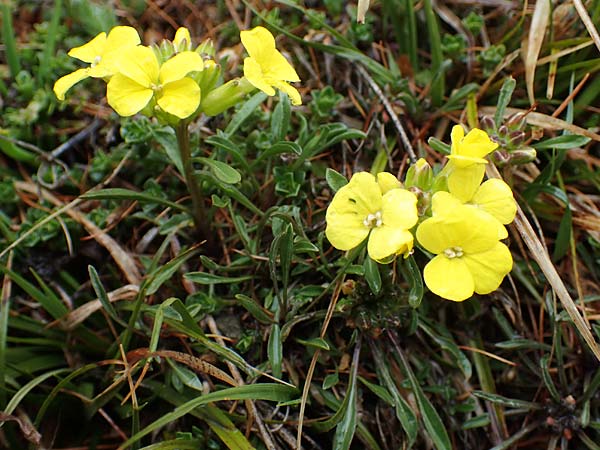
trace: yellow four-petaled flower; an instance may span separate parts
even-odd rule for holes
[[[301,81],[295,70],[280,52],[276,49],[274,37],[268,30],[259,26],[240,33],[241,40],[249,55],[244,61],[244,76],[253,86],[271,96],[275,95],[275,87],[288,95],[294,105],[301,105],[301,98],[299,92],[287,82]]]
[[[161,65],[158,60],[154,51],[150,47],[138,46],[125,52],[120,62],[119,72],[112,77],[107,86],[107,98],[108,102],[120,116],[130,116],[139,112],[147,106],[153,98],[162,110],[181,119],[187,118],[196,111],[200,103],[200,89],[197,83],[191,78],[186,76],[191,72],[204,70],[203,60],[199,54],[191,51],[183,51],[170,58]]]
[[[409,230],[418,222],[417,199],[413,193],[401,188],[400,182],[390,173],[379,173],[376,177],[365,171],[353,175],[349,183],[340,189],[335,195],[326,213],[326,236],[333,246],[341,250],[351,250],[368,238],[367,250],[371,259],[382,262],[397,254],[407,254],[413,249],[413,235]]]
[[[96,78],[106,78],[112,76],[119,68],[118,61],[125,49],[134,47],[140,43],[140,39],[137,32],[134,28],[127,26],[116,26],[107,34],[104,32],[100,33],[89,42],[82,46],[71,49],[68,53],[68,55],[91,65],[87,68],[79,69],[62,77],[56,81],[53,89],[55,94],[60,101],[64,100],[66,92],[75,84],[84,79],[89,77]]]
[[[426,250],[436,255],[424,268],[424,280],[430,291],[444,298],[455,301],[462,301],[471,297],[474,293],[487,294],[497,289],[505,276],[509,273],[512,267],[512,257],[508,247],[499,241],[498,222],[492,215],[481,210],[452,201],[452,194],[441,191],[434,194],[432,201],[432,216],[421,223],[417,229],[416,235],[419,242]]]

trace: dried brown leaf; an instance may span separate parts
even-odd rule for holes
[[[535,5],[526,45],[526,49],[524,59],[526,82],[528,97],[531,105],[535,104],[534,85],[534,81],[537,62],[547,27],[549,22],[551,8],[550,0],[538,0]]]

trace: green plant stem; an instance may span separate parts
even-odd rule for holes
[[[204,207],[202,194],[198,184],[195,179],[194,174],[193,163],[191,158],[190,141],[187,121],[183,120],[175,127],[178,145],[183,166],[185,179],[192,201],[192,214],[196,230],[202,239],[206,239],[209,244],[210,229]]]

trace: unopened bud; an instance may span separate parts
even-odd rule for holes
[[[536,150],[530,147],[525,147],[514,151],[510,153],[510,164],[522,164],[531,162],[535,160],[537,155]]]
[[[416,187],[423,191],[427,191],[431,188],[433,180],[433,172],[431,167],[424,158],[420,158],[419,160],[410,166],[407,172],[405,183],[406,187]]]
[[[511,155],[505,150],[495,150],[490,156],[491,159],[497,166],[502,167],[508,164],[511,160]]]
[[[191,51],[192,45],[190,33],[188,29],[184,27],[180,27],[176,32],[175,36],[173,40],[173,44],[175,52],[178,53],[185,51]]]
[[[510,133],[509,136],[508,144],[513,147],[517,147],[521,144],[522,144],[525,139],[526,134],[522,131],[518,130]]]
[[[204,67],[202,71],[193,73],[190,76],[196,81],[200,88],[202,96],[206,96],[214,89],[217,82],[220,76],[221,70],[220,66],[212,60],[204,60]]]
[[[495,130],[495,125],[494,121],[492,117],[485,115],[487,116],[483,116],[480,120],[480,127],[484,130],[488,132]]]
[[[205,115],[214,116],[224,111],[242,101],[246,95],[256,89],[244,78],[232,80],[212,90],[205,96],[203,96],[200,106]]]
[[[509,130],[507,126],[505,125],[501,125],[498,129],[498,134],[500,137],[504,137],[509,134]]]
[[[510,116],[506,121],[507,125],[514,129],[523,130],[526,124],[526,114],[522,112],[517,112]]]

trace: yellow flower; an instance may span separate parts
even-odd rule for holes
[[[121,60],[119,70],[111,79],[107,87],[107,101],[119,115],[124,116],[134,115],[146,107],[153,98],[161,109],[181,119],[188,117],[196,111],[200,102],[200,89],[197,83],[186,75],[191,72],[203,70],[203,62],[201,56],[195,52],[185,51],[177,54],[160,65],[154,52],[150,47],[138,46],[127,51]]]
[[[465,137],[463,126],[459,125],[455,125],[452,129],[451,134],[451,153],[448,157],[456,167],[467,167],[473,164],[485,164],[488,162],[483,158],[497,148],[498,144],[490,140],[488,134],[484,131],[476,128],[471,130]]]
[[[504,239],[508,237],[507,229],[503,226],[512,222],[515,218],[517,207],[511,188],[503,181],[499,179],[489,179],[479,186],[471,198],[464,202],[454,195],[454,192],[450,188],[450,193],[440,192],[440,197],[445,200],[437,203],[445,205],[438,207],[444,209],[464,205],[476,208],[483,212],[491,215],[498,223],[498,239]]]
[[[340,189],[335,195],[326,213],[326,236],[334,247],[341,250],[349,250],[356,247],[368,237],[367,253],[374,260],[381,261],[398,254],[408,254],[413,248],[413,236],[409,230],[417,223],[418,218],[416,205],[417,199],[413,193],[398,187],[399,183],[393,175],[388,173],[380,173],[376,177],[367,172],[361,172],[353,175],[349,183]]]
[[[103,32],[98,35],[85,45],[71,49],[68,54],[70,56],[90,64],[90,67],[78,70],[62,77],[56,81],[53,89],[55,94],[60,101],[64,100],[66,92],[76,83],[88,77],[99,78],[104,78],[112,76],[116,71],[117,61],[123,50],[138,45],[140,41],[139,35],[134,28],[127,26],[118,26],[111,29],[108,36]]]
[[[432,200],[433,216],[421,223],[417,229],[416,235],[419,242],[426,250],[436,255],[424,268],[424,280],[429,289],[434,293],[446,299],[454,301],[462,301],[472,296],[474,292],[480,294],[487,294],[497,289],[505,276],[512,268],[512,256],[507,246],[499,242],[497,222],[491,215],[476,208],[454,204],[448,202],[450,194],[443,192],[436,192]]]
[[[244,76],[253,86],[270,96],[275,95],[275,87],[288,95],[294,105],[301,105],[301,98],[299,92],[287,82],[296,82],[301,81],[295,70],[280,52],[276,49],[274,37],[266,28],[260,26],[247,31],[240,31],[241,40],[249,55],[244,61]]]
[[[176,52],[178,53],[184,51],[192,51],[192,43],[190,33],[188,29],[184,27],[177,28],[177,30],[173,40],[173,44]]]
[[[448,157],[450,161],[447,168],[448,174],[448,187],[452,193],[464,202],[473,197],[474,193],[482,181],[485,171],[485,165],[488,162],[483,158],[498,147],[497,143],[491,141],[487,133],[479,129],[473,129],[465,137],[464,130],[461,125],[456,125],[452,128],[451,137],[452,142],[451,149],[451,153]]]

